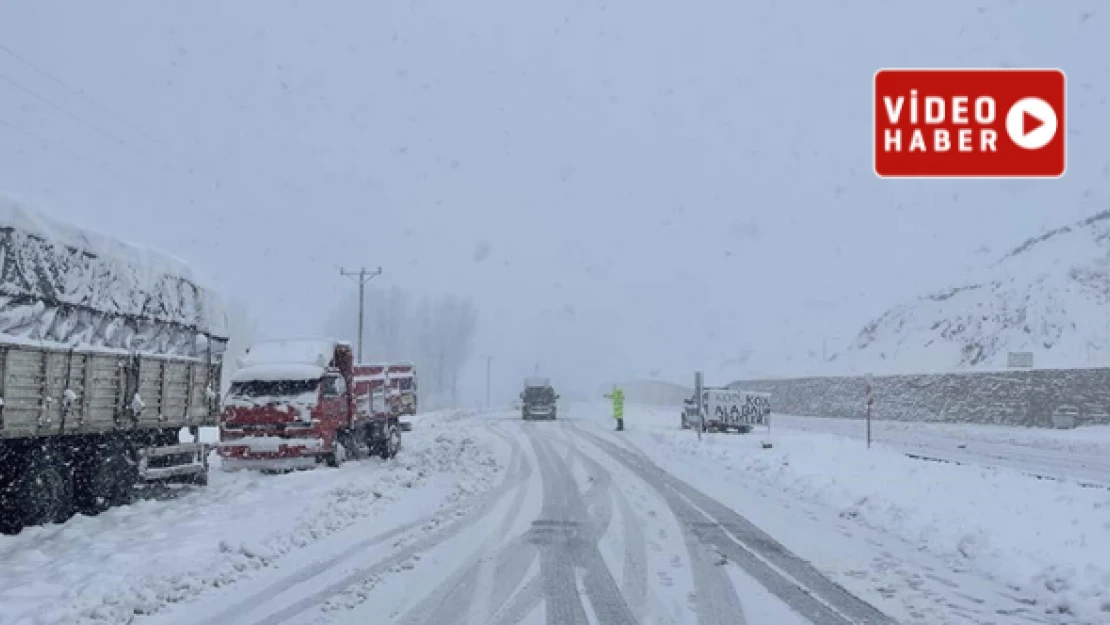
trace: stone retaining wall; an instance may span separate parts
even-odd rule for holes
[[[873,378],[873,417],[888,420],[958,422],[1052,428],[1051,413],[1059,405],[1072,405],[1080,409],[1080,424],[1110,423],[1110,368],[1057,370],[1016,370],[992,372],[882,376]],[[857,418],[865,415],[865,377],[857,376],[738,381],[729,386],[748,390],[771,392],[773,412],[796,415]]]

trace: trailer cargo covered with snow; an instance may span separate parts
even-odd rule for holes
[[[217,425],[220,369],[226,342],[226,313],[220,297],[197,281],[187,265],[169,256],[58,222],[8,198],[0,197],[0,529],[10,531],[26,525],[65,520],[74,510],[93,512],[128,500],[139,481],[172,479],[203,483],[207,477],[206,448],[196,439],[200,427]],[[182,428],[192,431],[193,442],[180,443]]]

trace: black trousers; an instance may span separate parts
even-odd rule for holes
[[[623,426],[623,418],[616,418],[617,425],[616,430],[619,431],[623,431],[624,427]]]

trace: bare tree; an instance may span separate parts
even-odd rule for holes
[[[374,323],[381,341],[383,356],[387,359],[394,359],[402,357],[406,341],[406,334],[409,330],[409,296],[397,286],[393,286],[388,292],[382,293],[381,306],[372,312]]]
[[[409,360],[415,364],[420,379],[421,403],[426,406],[446,405],[454,401],[455,383],[471,354],[477,327],[477,312],[469,299],[451,295],[413,300],[404,290],[395,286],[387,290],[369,287],[366,292],[365,345],[367,360]],[[337,338],[348,339],[357,334],[357,301],[351,295],[337,307],[326,324],[326,333]]]

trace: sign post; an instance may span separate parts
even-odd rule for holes
[[[699,441],[701,440],[701,435],[704,428],[704,411],[705,409],[703,397],[703,379],[702,372],[698,371],[695,374],[694,386],[695,398],[695,405],[698,417],[698,423],[696,427]]]
[[[873,402],[873,376],[869,373],[866,377],[866,429],[867,447],[870,448],[871,444],[871,410]]]

